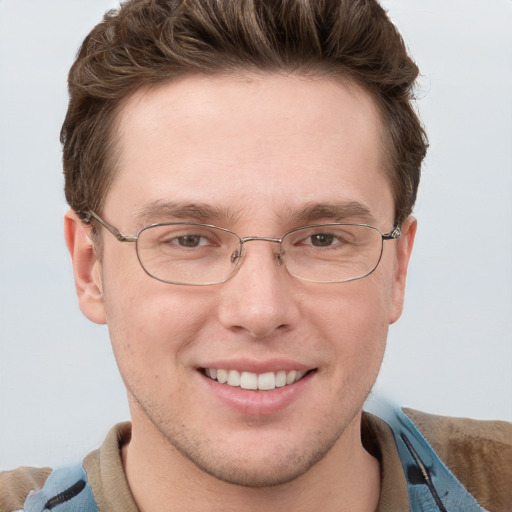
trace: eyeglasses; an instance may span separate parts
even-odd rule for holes
[[[376,227],[364,224],[329,223],[304,226],[290,230],[280,238],[258,237],[241,237],[228,229],[206,224],[173,222],[153,224],[142,228],[135,236],[122,235],[118,230],[91,211],[90,216],[96,220],[121,242],[135,242],[137,256],[142,267],[149,276],[167,283],[182,285],[210,285],[224,283],[238,270],[243,259],[244,247],[247,242],[261,241],[275,243],[278,247],[275,256],[277,262],[284,265],[290,275],[302,280],[321,283],[341,283],[364,278],[376,269],[381,259],[384,241],[398,239],[401,235],[400,227],[395,226],[391,232],[384,234]]]

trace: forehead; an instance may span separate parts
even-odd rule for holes
[[[271,211],[278,216],[317,204],[348,202],[359,202],[377,216],[385,215],[392,202],[390,188],[385,177],[381,119],[370,95],[353,84],[326,78],[310,78],[278,74],[264,75],[190,76],[152,89],[139,91],[130,97],[120,112],[118,130],[120,156],[118,175],[107,196],[105,208],[111,205],[131,216],[142,210],[158,212],[150,206],[165,203],[211,205],[218,211],[260,216]]]

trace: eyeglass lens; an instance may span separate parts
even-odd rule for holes
[[[219,283],[228,279],[240,263],[240,256],[243,244],[256,239],[243,240],[234,233],[226,229],[196,224],[164,224],[147,227],[140,232],[137,242],[137,254],[142,265],[148,274],[160,280],[173,283],[202,285]],[[332,224],[299,228],[287,233],[282,239],[279,255],[289,273],[298,278],[318,282],[342,282],[361,278],[372,272],[378,264],[382,253],[382,235],[378,229],[363,225]]]

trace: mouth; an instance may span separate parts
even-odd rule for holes
[[[297,382],[316,370],[312,369],[307,371],[299,370],[294,370],[288,371],[284,370],[280,370],[276,372],[267,372],[258,374],[253,372],[230,369],[231,370],[212,368],[203,368],[199,370],[207,377],[222,384],[247,390],[264,391],[270,391],[279,388],[288,386]]]

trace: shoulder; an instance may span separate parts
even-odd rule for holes
[[[0,512],[20,512],[25,508],[32,511],[52,509],[59,505],[58,510],[77,510],[98,512],[100,505],[105,506],[101,510],[114,510],[137,511],[136,506],[133,501],[123,469],[121,450],[122,445],[128,442],[131,436],[131,427],[129,423],[121,423],[111,429],[100,448],[90,453],[82,460],[54,468],[47,467],[41,468],[23,467],[10,471],[0,472]]]
[[[512,449],[512,424],[502,421],[485,421],[441,416],[424,413],[409,409],[403,411],[410,417],[446,465],[456,477],[477,500],[481,505],[491,510],[508,510],[512,502]]]
[[[21,467],[11,471],[0,472],[0,512],[10,512],[22,509],[26,498],[30,491],[38,491],[43,487],[48,477],[51,473],[52,469],[47,467],[43,468]]]
[[[78,510],[85,512],[99,512],[92,490],[88,482],[87,475],[81,462],[51,470],[46,468],[41,469],[31,468],[22,468],[3,474],[2,493],[3,495],[0,512],[39,512],[45,510],[51,510],[56,507],[63,512],[70,512]]]

